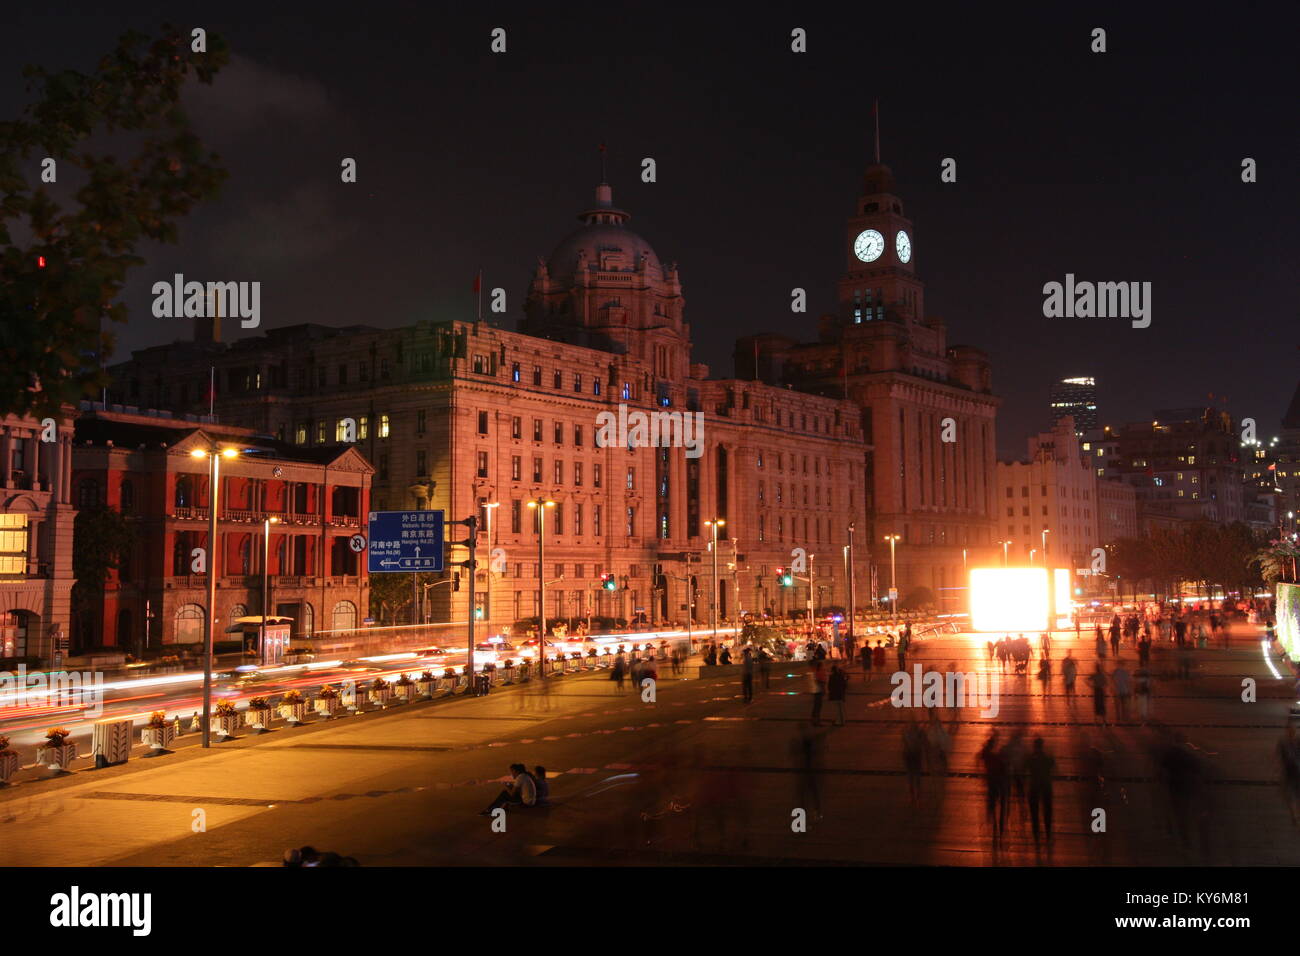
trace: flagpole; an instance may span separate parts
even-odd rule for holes
[[[481,322],[482,318],[482,269],[480,268],[476,284],[478,293],[477,300],[477,317],[476,321]]]

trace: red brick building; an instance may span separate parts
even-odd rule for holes
[[[322,629],[359,626],[368,606],[368,582],[363,564],[347,544],[351,535],[363,530],[373,468],[354,447],[292,448],[243,428],[141,413],[136,408],[113,406],[107,411],[97,404],[85,407],[77,422],[72,474],[73,499],[82,510],[104,505],[121,513],[134,533],[131,550],[105,580],[102,613],[80,616],[74,621],[74,649],[113,645],[128,651],[202,642],[206,609],[206,573],[196,573],[194,550],[208,548],[209,462],[190,453],[213,445],[239,450],[235,458],[221,458],[218,535],[217,632],[219,639],[236,618],[261,614],[263,536],[269,520],[270,613],[293,618],[293,634],[304,637]]]

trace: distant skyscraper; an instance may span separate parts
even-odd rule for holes
[[[1094,377],[1075,377],[1065,379],[1052,385],[1050,395],[1053,423],[1059,422],[1062,417],[1069,416],[1074,418],[1076,434],[1081,435],[1097,427],[1096,387]]]

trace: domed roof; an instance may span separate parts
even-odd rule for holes
[[[608,271],[637,272],[642,258],[646,259],[647,271],[656,278],[662,277],[662,263],[648,242],[624,226],[630,215],[612,205],[612,188],[602,183],[596,190],[596,206],[578,215],[582,225],[562,240],[554,250],[547,264],[550,277],[559,279],[572,277],[578,269],[581,258],[583,267]]]

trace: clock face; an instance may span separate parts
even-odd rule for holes
[[[911,257],[911,243],[908,234],[904,231],[900,230],[897,234],[896,239],[896,250],[899,261],[905,264],[908,263]]]
[[[866,229],[856,237],[854,244],[854,253],[862,262],[872,262],[881,256],[884,246],[884,239],[881,233],[873,229]]]

